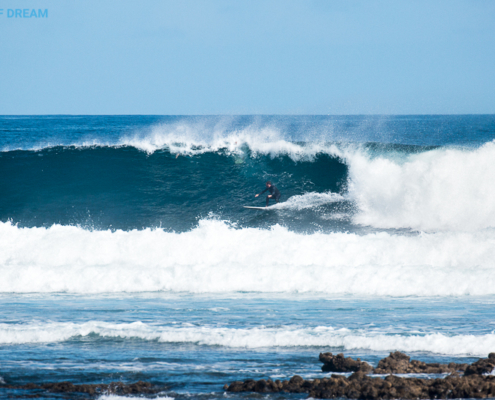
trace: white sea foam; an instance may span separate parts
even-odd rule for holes
[[[261,327],[239,329],[239,328],[204,326],[163,326],[147,324],[141,322],[127,323],[112,323],[100,321],[91,321],[84,323],[57,322],[18,324],[0,324],[0,343],[5,344],[38,343],[53,343],[93,334],[108,338],[115,338],[151,340],[167,343],[186,343],[234,348],[299,347],[338,347],[346,350],[363,349],[378,351],[426,351],[440,354],[485,356],[495,348],[495,334],[475,335],[447,335],[439,333],[412,334],[408,332],[401,333],[393,332],[340,329],[323,326],[316,327],[284,326],[275,328]]]
[[[185,233],[169,233],[159,229],[136,231],[90,231],[77,227],[55,225],[49,228],[20,228],[9,223],[0,223],[0,293],[55,292],[84,293],[163,291],[204,293],[216,293],[241,291],[290,293],[295,292],[311,292],[331,294],[342,294],[408,296],[495,295],[495,231],[426,233],[406,236],[382,232],[362,236],[349,233],[331,233],[297,234],[279,226],[267,230],[252,228],[236,229],[221,221],[201,220],[197,228]],[[276,257],[265,257],[272,253]]]
[[[348,197],[335,193],[319,193],[311,192],[301,195],[296,195],[289,198],[285,201],[270,206],[273,209],[282,209],[299,210],[311,208],[315,208],[326,204],[344,201]]]
[[[220,126],[207,130],[200,124],[177,124],[162,124],[154,126],[150,131],[123,137],[117,142],[118,146],[131,146],[151,154],[158,150],[167,149],[173,154],[192,155],[222,151],[228,154],[243,155],[248,147],[252,156],[265,155],[276,157],[283,155],[288,156],[295,161],[312,160],[317,153],[341,154],[335,145],[322,142],[295,143],[286,139],[281,131],[273,127],[265,127],[249,126],[235,131],[227,131]]]
[[[229,155],[244,156],[248,148],[252,156],[265,155],[276,157],[283,155],[288,156],[295,161],[312,160],[319,153],[337,155],[341,153],[335,145],[322,140],[318,141],[304,140],[298,143],[288,140],[280,130],[275,127],[253,125],[235,130],[228,129],[220,123],[213,127],[207,127],[201,123],[184,123],[179,122],[170,124],[157,124],[146,130],[122,136],[113,140],[100,138],[88,139],[72,142],[42,142],[25,146],[7,146],[1,149],[2,152],[17,150],[39,150],[61,146],[81,148],[102,147],[132,147],[150,154],[160,150],[169,150],[172,154],[195,155],[211,152],[222,152]]]
[[[450,230],[477,230],[495,226],[495,142],[490,142],[477,149],[466,150],[454,149],[439,149],[408,156],[398,160],[391,159],[384,156],[374,158],[363,152],[350,152],[346,154],[346,161],[349,166],[349,195],[357,204],[359,211],[355,218],[355,222],[382,228],[410,228],[427,231]]]

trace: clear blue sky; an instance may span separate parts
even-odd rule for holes
[[[0,107],[0,114],[428,114],[495,113],[495,0],[416,0],[412,1],[292,0],[172,0],[0,0]],[[9,18],[8,9],[48,9],[48,18]]]

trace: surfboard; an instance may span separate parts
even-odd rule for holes
[[[246,206],[242,206],[245,208],[249,209],[264,210],[270,209],[270,207],[260,207]]]

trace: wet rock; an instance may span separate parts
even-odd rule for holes
[[[484,374],[488,374],[492,372],[495,368],[495,353],[490,353],[487,359],[481,359],[468,366],[465,371],[466,376],[477,374],[479,375]]]
[[[305,381],[302,377],[296,375],[290,379],[287,386],[285,390],[292,393],[302,393],[306,392],[306,388],[301,387]]]
[[[252,379],[246,381],[248,391],[249,390],[253,390],[256,383],[256,381]]]
[[[345,358],[344,354],[340,353],[335,356],[331,353],[320,353],[319,360],[323,363],[322,370],[324,372],[354,372],[361,371],[365,373],[371,372],[374,368],[366,362],[362,362],[360,359],[354,360],[349,357]]]
[[[247,387],[248,381],[244,382],[238,381],[234,381],[236,382],[231,383],[226,390],[230,392],[235,392],[252,391],[254,387],[254,384],[252,389]]]
[[[410,357],[403,353],[399,352],[392,352],[389,356],[379,361],[376,369],[378,373],[405,373],[409,367],[410,363]]]
[[[38,385],[33,383],[29,383],[27,384],[22,386],[22,389],[32,390],[34,389],[38,389],[41,387]]]
[[[298,386],[301,386],[304,381],[304,380],[301,376],[297,375],[296,375],[292,377],[289,382],[290,384]]]
[[[259,380],[259,381],[255,383],[253,390],[256,392],[262,393],[270,391],[269,390],[269,389],[265,380]]]
[[[74,393],[72,392],[85,393],[90,395],[107,394],[125,395],[136,394],[154,394],[165,389],[162,387],[160,388],[156,387],[149,382],[140,381],[132,384],[126,384],[122,382],[113,382],[109,384],[82,384],[78,385],[67,381],[61,382],[47,383],[40,385],[30,383],[20,386],[15,386],[9,385],[5,387],[16,389],[33,390],[39,389],[54,393]]]
[[[291,393],[308,393],[311,398],[340,398],[373,400],[390,399],[443,399],[466,398],[490,398],[495,396],[495,376],[484,376],[480,375],[462,376],[451,375],[445,378],[431,379],[410,378],[400,377],[390,375],[384,379],[377,377],[370,377],[359,371],[352,374],[349,378],[343,376],[333,375],[330,379],[305,380],[298,376],[293,377],[290,381],[281,381],[282,391],[275,382],[270,386],[269,381],[261,380],[256,382],[253,390],[248,390],[247,382],[235,382],[230,385],[227,390],[232,392],[253,391],[264,393],[284,391]]]
[[[411,361],[408,355],[396,351],[380,361],[374,370],[367,364],[358,359],[345,358],[343,354],[334,356],[330,353],[320,354],[320,361],[336,372],[348,372],[351,368],[355,370],[349,377],[333,374],[322,379],[306,380],[297,375],[286,381],[274,381],[268,380],[236,382],[224,387],[227,391],[238,392],[256,391],[264,393],[275,392],[298,393],[308,393],[311,398],[341,398],[371,400],[412,399],[495,398],[495,375],[484,375],[495,368],[495,353],[491,353],[487,359],[481,359],[471,365],[451,363],[447,365],[436,363],[425,363],[415,360]],[[402,377],[389,375],[384,378],[368,376],[368,372],[381,373],[452,373],[446,377],[434,379]],[[458,371],[465,371],[464,377],[459,375]]]
[[[415,360],[410,361],[410,357],[403,353],[399,352],[392,352],[389,356],[379,361],[378,365],[372,372],[376,374],[380,374],[401,373],[399,374],[416,373],[436,374],[445,373],[452,373],[465,370],[468,364],[463,364],[449,363],[449,365],[437,363],[425,363],[421,361]]]

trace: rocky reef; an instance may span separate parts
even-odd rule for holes
[[[410,361],[410,357],[402,353],[396,352],[380,361],[375,368],[359,359],[345,358],[343,354],[334,356],[330,353],[320,354],[319,360],[324,363],[322,371],[343,372],[353,372],[349,377],[332,374],[329,378],[306,380],[297,375],[286,381],[258,380],[237,381],[223,387],[230,392],[260,392],[308,393],[311,398],[341,398],[374,400],[375,399],[443,399],[466,398],[486,398],[495,397],[495,376],[486,374],[492,372],[495,366],[495,353],[490,353],[488,359],[481,359],[470,365],[453,363],[447,364],[440,364],[436,363],[428,364],[417,360]],[[424,378],[401,377],[389,375],[384,378],[367,376],[367,373],[381,374],[392,374],[425,373],[430,374],[451,373],[444,378],[428,379]],[[462,376],[458,372],[465,372]]]
[[[387,357],[379,361],[378,366],[374,368],[369,364],[358,359],[354,361],[351,357],[345,358],[343,354],[339,354],[335,356],[331,353],[320,353],[319,360],[323,363],[322,372],[356,372],[360,371],[365,373],[384,374],[399,374],[416,373],[436,374],[445,373],[464,372],[469,364],[461,364],[451,363],[447,364],[433,363],[426,363],[416,360],[410,361],[410,357],[403,353],[399,352],[393,352]]]
[[[417,360],[412,360],[405,353],[393,352],[387,357],[379,361],[375,368],[359,358],[355,360],[342,354],[323,353],[319,355],[319,359],[323,364],[322,371],[329,372],[351,373],[350,376],[332,374],[328,377],[320,379],[306,380],[297,375],[288,380],[256,380],[237,381],[223,387],[229,392],[288,393],[307,393],[309,397],[322,399],[341,398],[369,400],[412,399],[495,398],[495,375],[491,375],[495,368],[495,353],[490,353],[488,357],[479,360],[471,364],[456,364],[425,363]],[[66,381],[39,384],[31,383],[19,386],[3,384],[0,388],[23,390],[28,390],[29,394],[15,396],[24,398],[43,397],[48,393],[79,393],[93,398],[103,394],[128,395],[154,395],[167,389],[163,386],[158,386],[148,382],[139,382],[128,384],[121,382],[114,382],[107,384],[76,384]],[[396,376],[392,374],[450,374],[444,377],[427,378]],[[369,374],[388,376],[369,376]]]
[[[468,366],[465,371],[465,376],[477,375],[484,374],[488,374],[492,372],[495,368],[495,353],[490,353],[487,359],[481,359]]]
[[[126,395],[149,394],[156,394],[165,388],[156,387],[150,383],[141,381],[130,384],[126,384],[122,382],[112,382],[108,384],[74,384],[65,380],[64,382],[46,383],[40,385],[32,383],[20,386],[4,385],[0,386],[3,388],[10,389],[33,390],[37,390],[41,392],[45,391],[53,393],[72,393],[74,392],[83,393],[91,396],[105,394]]]
[[[345,358],[343,354],[339,354],[335,356],[331,353],[320,353],[319,360],[324,364],[321,368],[323,372],[358,372],[369,373],[373,371],[373,367],[369,364],[365,362],[362,362],[358,357],[356,361],[350,357]]]

